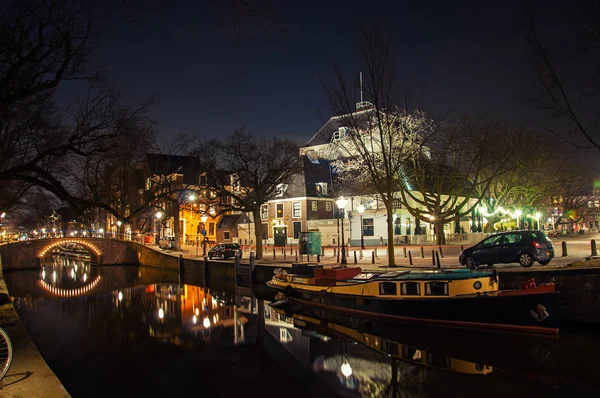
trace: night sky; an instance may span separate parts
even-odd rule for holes
[[[509,0],[490,4],[486,1],[424,1],[412,2],[396,1],[360,2],[328,1],[273,1],[277,27],[273,28],[260,19],[248,20],[243,33],[221,21],[218,12],[205,1],[128,0],[121,5],[117,0],[103,12],[103,35],[95,55],[98,62],[106,64],[112,84],[121,90],[126,101],[141,101],[154,95],[161,101],[151,110],[151,116],[161,122],[160,130],[165,136],[182,133],[208,138],[221,137],[244,125],[254,134],[264,136],[287,136],[304,145],[331,114],[318,76],[333,77],[333,65],[339,65],[348,73],[359,75],[360,63],[355,38],[356,28],[360,22],[377,22],[393,39],[399,58],[400,79],[410,88],[411,94],[431,117],[437,117],[450,111],[484,112],[495,117],[512,120],[528,108],[517,98],[525,94],[532,77],[521,51],[523,44],[516,25],[516,15],[522,8],[521,2]]]

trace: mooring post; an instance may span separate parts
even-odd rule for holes
[[[568,256],[567,244],[564,240],[562,243],[562,257],[564,257]]]
[[[298,250],[296,250],[295,253],[295,261],[298,262]]]
[[[442,247],[440,244],[439,249],[439,256],[441,256],[441,258],[444,258]]]
[[[404,258],[408,257],[407,256],[407,250],[405,246],[403,249]]]
[[[441,269],[440,257],[438,252],[436,252],[436,256],[437,266],[438,269]]]
[[[249,265],[249,274],[250,280],[252,283],[253,279],[253,273],[255,266],[255,255],[254,251],[252,251],[250,252]]]
[[[375,253],[376,252],[372,251],[372,264],[375,264]]]
[[[317,255],[317,261],[319,264],[321,256],[321,255]]]
[[[591,256],[597,256],[597,249],[596,242],[593,238],[591,241]]]
[[[413,265],[412,256],[410,251],[408,251],[409,265],[413,266],[411,265]]]
[[[275,246],[274,248],[273,246],[273,260],[277,259],[276,258]]]
[[[354,252],[354,264],[357,264],[357,254],[355,249]]]
[[[422,245],[420,249],[421,253],[421,258],[424,258],[424,249]]]
[[[432,250],[432,264],[433,266],[437,265],[435,263],[435,250]]]

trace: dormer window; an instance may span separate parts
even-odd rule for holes
[[[323,182],[318,182],[320,183],[315,183],[316,190],[317,194],[317,196],[321,197],[327,195],[327,183]]]
[[[339,127],[337,131],[334,131],[332,139],[335,140],[339,140],[347,136],[348,134],[348,129],[349,128],[341,126],[343,127]]]
[[[287,189],[288,185],[289,184],[278,184],[276,190],[276,197],[283,197]]]

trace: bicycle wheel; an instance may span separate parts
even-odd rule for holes
[[[9,369],[12,361],[12,355],[13,355],[11,342],[8,336],[4,330],[0,327],[0,381],[5,376]]]

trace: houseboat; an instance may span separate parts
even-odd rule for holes
[[[354,316],[435,326],[483,330],[497,330],[522,333],[557,334],[559,329],[559,293],[554,284],[536,285],[534,279],[527,282],[521,290],[499,290],[499,278],[496,271],[473,271],[466,269],[449,270],[382,272],[362,272],[360,267],[317,268],[307,266],[303,268],[297,267],[289,272],[280,268],[276,269],[273,277],[267,285],[282,292],[284,297],[278,305],[284,307],[289,303],[313,306],[325,312],[332,311]]]

